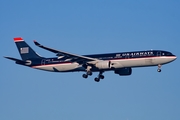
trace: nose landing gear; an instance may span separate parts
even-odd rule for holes
[[[160,72],[161,72],[161,69],[162,65],[158,65],[158,67],[157,71]]]

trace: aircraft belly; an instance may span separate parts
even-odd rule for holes
[[[156,64],[165,64],[173,61],[174,59],[175,58],[165,57],[160,57],[158,58],[154,58],[153,62]]]
[[[125,67],[130,67],[137,66],[141,66],[145,65],[145,61],[143,60],[125,60],[120,63]]]
[[[75,63],[73,64],[62,64],[56,65],[58,64],[54,65],[47,65],[36,67],[34,68],[47,71],[58,72],[64,72],[71,71],[78,68],[79,66],[79,65]]]
[[[155,64],[152,58],[147,58],[149,59],[129,59],[120,61],[120,65],[121,63],[123,67],[134,67],[143,66],[147,66],[154,65]]]
[[[139,67],[148,66],[152,66],[160,64],[165,64],[170,62],[173,61],[173,58],[162,57],[159,57],[155,58],[150,58],[136,59],[128,59],[119,61],[120,63],[120,65],[121,63],[123,67]]]
[[[53,68],[55,68],[59,71],[61,72],[70,71],[75,69],[78,68],[78,64],[63,64],[65,65],[60,65],[56,67]]]
[[[156,57],[158,58],[147,58],[131,59],[116,60],[112,60],[111,63],[111,68],[115,68],[116,69],[126,67],[137,67],[154,66],[159,64],[163,65],[162,64],[170,63],[169,62],[173,61],[174,58],[160,57]],[[80,71],[85,71],[85,68],[84,68],[80,65],[77,63],[70,63],[66,64],[57,64],[47,65],[35,66],[34,68],[47,71],[58,72],[63,72]],[[97,70],[93,70],[91,71],[95,71]],[[109,70],[108,67],[107,70]]]
[[[33,67],[33,68],[41,70],[49,71],[53,71],[52,66],[37,66]]]

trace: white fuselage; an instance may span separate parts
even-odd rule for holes
[[[111,63],[114,63],[113,66],[115,69],[129,67],[144,67],[160,65],[166,64],[175,60],[176,58],[176,56],[159,56],[155,57],[141,58],[120,59],[116,60],[111,60]],[[77,62],[73,62],[73,63],[54,64],[46,65],[33,66],[33,68],[47,71],[56,72],[63,72],[80,71],[86,71],[86,70],[83,66],[78,64]],[[108,68],[103,68],[99,70],[105,70],[103,71],[110,70],[111,70],[111,68],[107,67]]]

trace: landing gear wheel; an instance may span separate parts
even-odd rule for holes
[[[87,74],[83,74],[82,77],[84,78],[88,78],[88,75]]]
[[[104,75],[99,75],[100,80],[101,79],[104,79]]]
[[[89,71],[88,70],[87,75],[91,76],[93,74],[91,73],[93,72]]]
[[[161,72],[161,69],[156,70],[159,72]]]
[[[101,81],[100,80],[100,79],[96,77],[94,80],[97,82]]]

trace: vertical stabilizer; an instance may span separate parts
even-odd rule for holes
[[[42,58],[37,54],[36,53],[23,39],[24,38],[18,37],[13,39],[15,40],[14,41],[18,49],[20,55],[23,61],[24,60],[33,59],[38,58]]]

